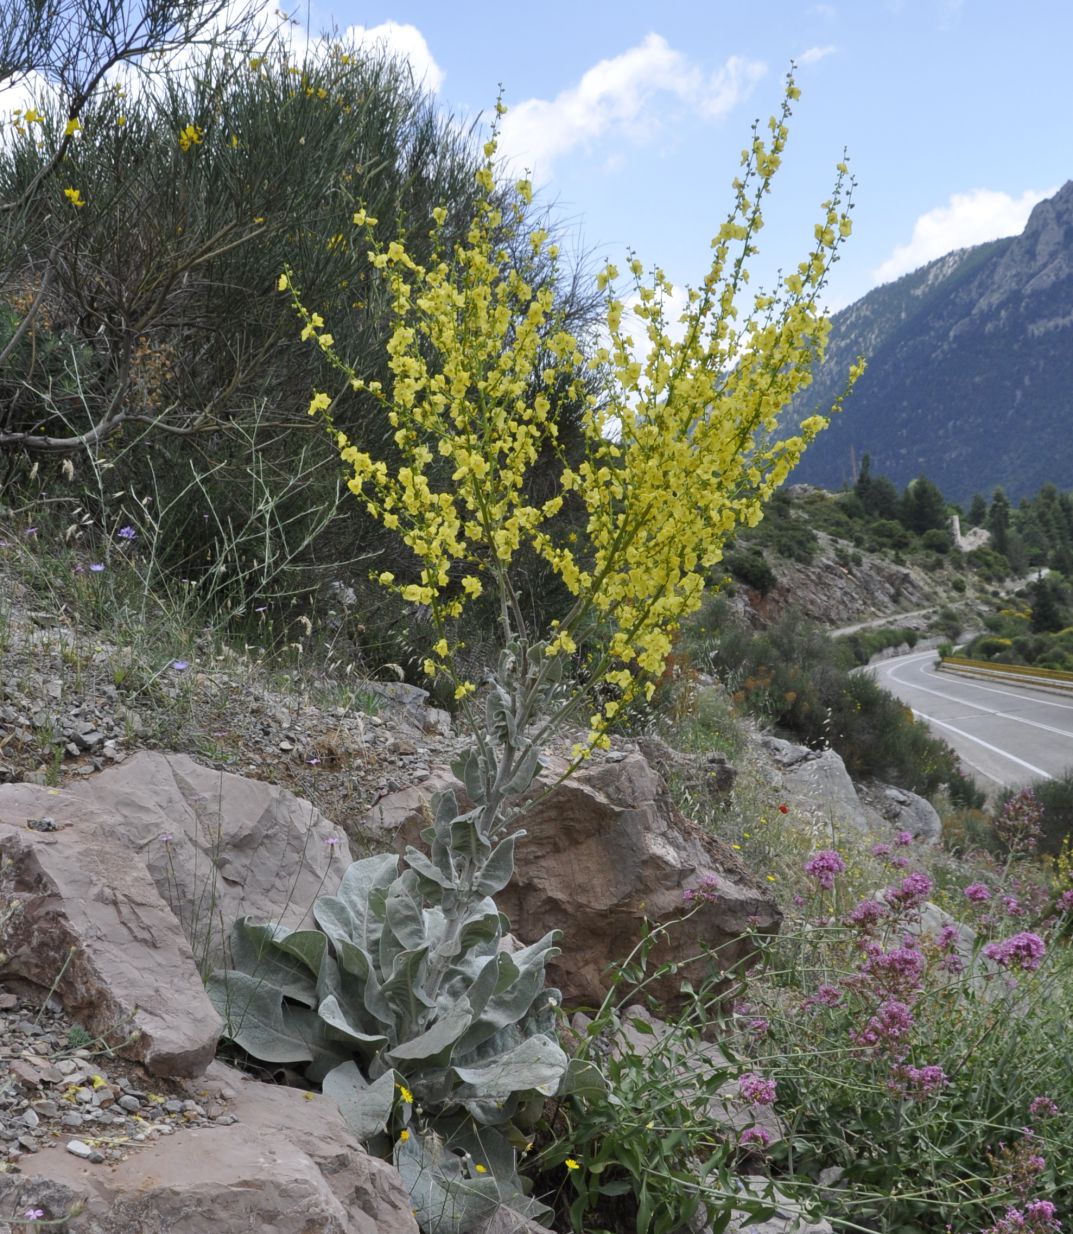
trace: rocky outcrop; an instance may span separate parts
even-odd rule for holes
[[[42,1209],[42,1223],[67,1220],[62,1229],[77,1234],[250,1234],[418,1234],[409,1199],[397,1173],[388,1165],[367,1155],[350,1136],[333,1101],[317,1095],[310,1102],[300,1090],[257,1083],[216,1062],[197,1087],[206,1095],[227,1100],[235,1121],[229,1125],[185,1130],[142,1146],[124,1161],[106,1166],[89,1163],[57,1144],[24,1160],[22,1174],[0,1174],[0,1209],[10,1212]]]
[[[764,736],[760,742],[780,774],[782,790],[787,797],[820,816],[821,820],[836,828],[848,825],[863,833],[869,830],[869,820],[841,757],[831,749],[817,751],[770,736]]]
[[[907,790],[875,782],[858,787],[859,798],[868,806],[877,812],[885,827],[898,832],[907,831],[918,841],[927,844],[937,844],[941,838],[942,828],[941,820],[935,808],[925,799]]]
[[[142,863],[94,817],[83,817],[79,824],[42,832],[31,828],[51,818],[42,812],[54,801],[40,788],[15,784],[0,789],[0,896],[10,915],[4,930],[0,977],[32,983],[44,993],[53,987],[67,1009],[85,1028],[127,1057],[141,1060],[153,1074],[192,1075],[203,1071],[213,1057],[222,1025],[202,986],[189,943]]]
[[[649,972],[663,963],[712,952],[715,961],[694,961],[646,986],[646,994],[671,1004],[686,976],[700,977],[715,964],[727,970],[749,954],[748,931],[775,931],[781,919],[776,904],[727,847],[676,811],[664,784],[640,754],[587,766],[570,779],[543,793],[516,821],[527,834],[517,848],[515,877],[496,899],[516,935],[528,944],[543,935],[551,922],[562,931],[562,956],[548,965],[549,982],[560,987],[568,1006],[597,1006],[610,987],[613,965],[625,959],[641,938],[645,922],[675,923],[651,947]],[[426,785],[384,799],[367,817],[364,825],[377,842],[390,842],[399,852],[416,843],[428,821]],[[689,905],[684,893],[705,883],[706,891],[693,913],[679,923]],[[453,782],[441,773],[433,781],[442,789]]]

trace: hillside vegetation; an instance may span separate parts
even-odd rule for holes
[[[635,360],[617,270],[589,278],[566,263],[528,185],[498,174],[495,120],[482,146],[439,113],[402,64],[327,41],[301,59],[234,39],[185,69],[49,95],[0,143],[0,458],[0,642],[11,668],[0,713],[8,775],[59,788],[99,744],[71,718],[105,715],[125,742],[184,747],[216,765],[272,770],[315,799],[322,763],[340,810],[355,786],[371,800],[431,773],[394,734],[367,760],[363,735],[403,677],[432,687],[460,735],[439,743],[460,783],[432,796],[422,850],[363,858],[302,937],[247,921],[231,937],[255,941],[206,982],[244,1065],[339,1097],[352,1132],[399,1171],[425,1234],[468,1234],[501,1205],[572,1234],[678,1234],[700,1222],[724,1231],[735,1213],[767,1221],[788,1198],[845,1228],[905,1234],[1055,1234],[1073,1203],[1072,1082],[1063,1047],[1073,1006],[1073,863],[1067,843],[1041,859],[1047,805],[1024,793],[988,813],[944,747],[866,677],[852,673],[882,634],[835,643],[788,609],[764,614],[784,563],[803,570],[830,551],[849,575],[877,553],[906,598],[916,573],[974,604],[1035,553],[1055,569],[1070,545],[1067,499],[1056,493],[1014,512],[1003,494],[966,517],[990,524],[991,544],[961,555],[950,538],[943,494],[921,477],[901,492],[864,468],[851,492],[776,496],[824,418],[781,440],[774,414],[805,386],[826,330],[819,306],[828,270],[851,231],[849,169],[838,163],[809,250],[776,296],[734,304],[788,136],[794,77],[774,118],[755,130],[681,343],[671,342],[663,274],[630,268],[652,353]],[[632,741],[655,732],[701,757],[668,764],[674,806],[724,842],[727,870],[741,859],[784,929],[770,938],[738,916],[744,964],[703,946],[704,979],[657,1003],[653,983],[682,977],[677,959],[656,965],[653,948],[718,895],[714,873],[683,869],[671,921],[638,920],[589,1025],[568,1019],[543,978],[558,926],[512,951],[496,900],[527,855],[516,814],[553,751],[570,773],[594,755],[614,768]],[[932,795],[943,812],[942,844],[840,829],[827,802],[784,799],[756,736],[758,722],[843,759],[854,773]],[[648,1003],[665,1026],[645,1051],[629,1044],[621,1010]],[[942,605],[923,623],[953,639],[969,613]],[[738,763],[732,790],[709,784],[720,751]],[[740,623],[716,593],[731,572],[738,592]],[[33,67],[33,43],[0,62]],[[297,731],[314,698],[316,733]],[[260,1013],[235,1015],[235,989]]]

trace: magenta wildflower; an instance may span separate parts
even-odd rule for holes
[[[933,1096],[950,1082],[941,1066],[933,1065],[918,1067],[909,1065],[895,1067],[892,1073],[892,1086],[915,1099],[924,1099]]]
[[[339,840],[338,836],[330,836],[325,839],[324,843],[328,846],[333,848],[339,844]]]
[[[936,937],[936,946],[942,950],[949,950],[955,947],[960,937],[960,932],[958,927],[953,924],[947,924],[940,929]]]
[[[906,869],[910,863],[909,857],[902,855],[895,855],[889,858],[888,864],[893,867],[899,869]]]
[[[758,1125],[754,1125],[746,1129],[742,1132],[738,1143],[743,1147],[753,1143],[758,1144],[761,1148],[765,1148],[771,1143],[771,1135],[766,1129]]]
[[[719,881],[714,874],[709,873],[703,877],[699,886],[685,889],[682,896],[688,904],[697,901],[709,903],[714,903],[718,898]]]
[[[138,534],[132,526],[128,525],[120,529],[117,533],[117,538],[126,542],[132,542]]]
[[[925,959],[922,953],[913,947],[901,946],[885,952],[875,943],[869,945],[868,958],[861,970],[868,974],[881,989],[908,997],[917,991],[925,965]]]
[[[1031,932],[1021,932],[1006,940],[988,943],[983,950],[985,956],[1004,968],[1012,968],[1024,971],[1034,971],[1039,968],[1046,952],[1046,945],[1040,936]]]
[[[873,845],[871,849],[872,856],[880,857],[887,857],[891,852],[891,844],[881,842]]]
[[[870,899],[861,902],[852,909],[847,916],[848,921],[864,930],[868,930],[878,923],[886,914],[886,908],[878,901]]]
[[[991,898],[991,892],[987,886],[981,883],[976,882],[968,885],[964,888],[964,895],[971,901],[977,903],[985,902]]]
[[[44,1209],[33,1207],[25,1210],[24,1214],[24,1218],[29,1221],[35,1221],[45,1216]]]
[[[899,908],[906,908],[919,906],[927,897],[933,886],[931,878],[923,872],[917,871],[907,875],[898,886],[887,888],[886,895],[887,902]]]
[[[838,852],[831,850],[823,850],[812,856],[804,865],[804,872],[815,879],[821,888],[825,890],[833,890],[835,877],[845,871],[846,867],[843,859]]]
[[[1013,916],[1019,916],[1023,915],[1023,910],[1018,899],[1014,896],[1010,895],[1003,896],[1003,903],[1008,915]]]
[[[902,830],[895,836],[895,843],[900,846],[907,846],[911,845],[913,841],[913,837],[912,833],[906,830]]]
[[[751,1072],[743,1074],[739,1079],[739,1091],[742,1097],[754,1105],[772,1105],[776,1098],[776,1082]]]
[[[1048,1096],[1041,1095],[1034,1098],[1030,1104],[1029,1109],[1030,1114],[1034,1117],[1052,1117],[1057,1116],[1060,1112],[1058,1105]]]
[[[1060,913],[1073,912],[1073,890],[1065,890],[1059,897],[1057,903],[1057,909]]]
[[[909,1007],[904,1003],[895,999],[888,999],[881,1004],[874,1015],[870,1018],[866,1027],[851,1034],[851,1039],[858,1045],[877,1047],[895,1045],[901,1042],[909,1033],[913,1025],[913,1016]]]

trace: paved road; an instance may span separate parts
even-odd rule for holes
[[[993,789],[999,786],[1020,786],[1042,778],[1052,778],[1073,767],[1073,695],[1061,696],[1028,686],[973,680],[935,671],[936,652],[927,650],[893,658],[872,666],[878,682],[903,701],[957,752],[966,770],[971,772],[983,788]]]

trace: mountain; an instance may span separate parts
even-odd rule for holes
[[[1050,481],[1062,489],[1073,488],[1073,189],[1071,180],[1054,196],[1035,206],[1022,234],[951,253],[890,284],[878,288],[833,317],[828,357],[814,383],[792,407],[797,417],[831,406],[856,355],[863,354],[869,365],[841,413],[811,447],[793,478],[834,489],[851,480],[863,453],[870,453],[874,470],[902,485],[923,472],[953,501],[963,501],[1002,485],[1015,500]]]

